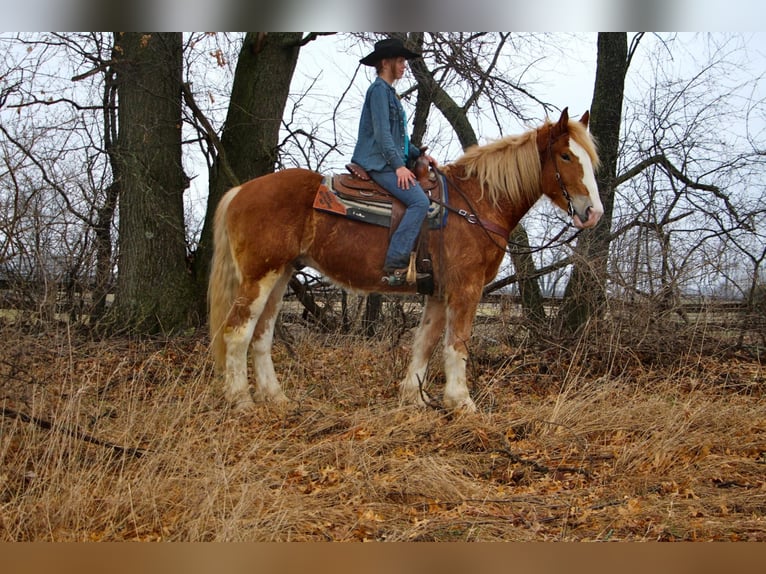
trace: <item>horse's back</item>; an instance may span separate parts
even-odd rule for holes
[[[322,175],[311,170],[296,167],[277,171],[260,176],[250,180],[240,186],[246,195],[256,194],[263,199],[267,199],[273,196],[275,200],[285,199],[286,193],[292,196],[302,193],[310,195],[315,192],[322,179]]]
[[[322,179],[321,175],[313,171],[301,168],[289,168],[260,176],[243,183],[228,207],[229,219],[238,219],[237,214],[241,214],[249,220],[251,225],[254,221],[262,219],[268,221],[282,214],[283,217],[298,216],[311,208],[318,187]]]

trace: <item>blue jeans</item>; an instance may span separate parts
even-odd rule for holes
[[[382,172],[378,171],[368,171],[370,177],[377,183],[386,189],[406,206],[406,211],[397,229],[391,237],[384,265],[385,270],[408,267],[410,254],[413,248],[423,222],[427,213],[430,201],[420,184],[416,183],[406,190],[399,188],[397,184],[397,178],[395,172],[389,171]]]

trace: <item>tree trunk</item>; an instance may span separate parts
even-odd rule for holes
[[[510,257],[517,274],[522,308],[526,320],[532,327],[543,327],[546,317],[543,298],[541,293],[536,275],[537,271],[530,251],[528,234],[522,225],[517,225],[512,231],[509,239],[510,249]]]
[[[182,34],[178,33],[118,33],[115,44],[119,59],[116,63],[119,105],[119,133],[116,152],[120,175],[118,277],[114,313],[121,327],[128,327],[140,332],[173,332],[188,327],[191,285],[186,266],[187,255],[184,223],[183,192],[187,184],[182,168],[181,155]]]
[[[366,298],[365,305],[365,309],[362,320],[362,331],[365,337],[371,338],[375,335],[377,326],[381,320],[382,308],[382,295],[379,293],[371,293]]]
[[[219,152],[210,174],[210,189],[206,216],[196,257],[194,271],[197,288],[197,303],[200,310],[204,313],[210,261],[212,254],[212,226],[215,209],[222,195],[230,188],[251,179],[274,171],[278,155],[279,132],[292,78],[298,58],[303,33],[278,33],[248,32],[245,37],[238,59],[227,116],[221,138],[223,153]]]
[[[97,210],[97,217],[93,226],[96,246],[96,267],[92,314],[97,323],[104,317],[107,311],[107,296],[112,290],[113,259],[112,226],[119,199],[120,179],[120,162],[116,154],[116,148],[118,137],[117,102],[117,73],[113,67],[109,67],[105,74],[103,98],[104,114],[103,132],[104,136],[104,146],[112,171],[113,181],[105,190],[105,198],[103,203]],[[113,43],[112,59],[120,57]]]
[[[413,59],[410,65],[419,87],[416,114],[416,121],[424,115],[423,109],[427,110],[432,102],[454,129],[464,150],[478,143],[476,133],[469,121],[465,110],[439,85],[422,59]],[[546,319],[534,262],[530,252],[528,236],[522,224],[518,224],[509,237],[511,257],[516,273],[522,298],[522,304],[525,317],[538,326]],[[409,40],[422,51],[423,33],[412,33]],[[416,122],[415,136],[422,137],[425,127]]]
[[[575,262],[570,279],[567,285],[559,317],[564,331],[573,332],[580,328],[606,301],[607,266],[614,200],[614,195],[625,79],[629,61],[628,55],[627,32],[614,33],[599,33],[596,77],[589,124],[591,132],[598,142],[601,167],[597,174],[598,189],[604,208],[604,215],[596,228],[581,234],[575,252]]]

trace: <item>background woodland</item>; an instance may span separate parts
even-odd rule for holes
[[[212,211],[224,190],[250,178],[292,165],[327,171],[342,169],[353,148],[358,110],[370,79],[356,63],[380,35],[300,33],[146,33],[0,34],[0,402],[0,541],[289,541],[766,540],[766,411],[762,358],[766,345],[764,132],[763,35],[614,33],[583,35],[500,33],[408,33],[402,38],[424,55],[397,86],[412,124],[412,137],[445,163],[472,144],[530,128],[568,105],[574,118],[589,108],[603,163],[597,178],[606,213],[597,229],[577,234],[543,201],[510,235],[511,254],[485,293],[471,341],[470,390],[479,412],[469,416],[398,405],[397,384],[404,372],[422,300],[345,293],[308,268],[294,274],[275,341],[274,361],[291,403],[231,413],[213,369],[204,322]],[[445,379],[436,356],[423,388],[438,397]],[[593,62],[585,103],[572,103],[582,89],[581,62]]]

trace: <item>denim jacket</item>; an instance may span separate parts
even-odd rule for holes
[[[367,90],[359,124],[358,136],[352,160],[367,170],[380,171],[394,171],[407,163],[405,159],[410,160],[419,156],[420,150],[415,146],[408,144],[405,121],[405,113],[393,87],[378,76]],[[408,157],[405,158],[405,150],[408,146]]]

